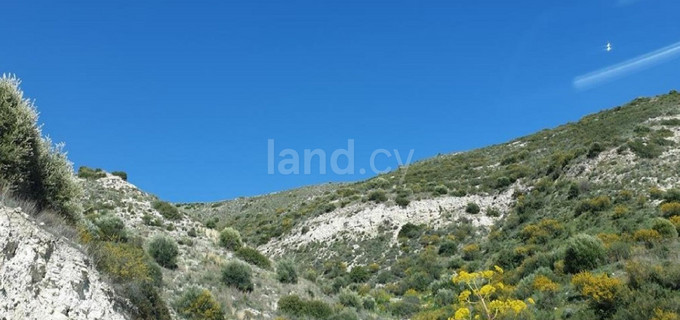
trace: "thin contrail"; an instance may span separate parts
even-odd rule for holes
[[[619,64],[604,68],[591,73],[576,77],[573,82],[574,87],[581,89],[587,88],[602,82],[608,81],[613,79],[651,66],[673,58],[680,55],[680,42],[678,42],[655,51],[642,55]]]

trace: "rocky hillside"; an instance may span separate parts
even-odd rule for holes
[[[103,279],[88,256],[82,248],[60,234],[58,228],[50,231],[44,222],[37,222],[19,207],[11,208],[3,205],[0,208],[0,243],[2,247],[0,253],[0,319],[129,319],[129,316],[121,312],[120,303],[111,285]]]
[[[485,297],[492,300],[521,302],[524,306],[514,316],[543,319],[572,317],[583,318],[649,319],[655,312],[659,319],[679,314],[680,296],[676,283],[680,283],[677,229],[680,224],[680,157],[680,94],[674,92],[651,98],[639,98],[628,104],[585,117],[579,121],[501,144],[467,152],[438,156],[369,180],[350,184],[325,185],[323,190],[305,188],[280,194],[208,204],[180,204],[195,219],[239,229],[246,240],[271,257],[294,257],[303,272],[317,276],[316,281],[327,293],[338,294],[341,300],[353,295],[370,302],[368,308],[383,318],[446,319],[465,307],[474,314],[480,312],[478,303],[482,298],[463,300],[456,298],[466,287],[465,282],[450,281],[463,270],[470,272],[499,266],[506,271],[500,278],[511,291]]]
[[[162,295],[166,301],[173,302],[191,287],[198,287],[210,290],[218,302],[222,304],[229,318],[242,319],[272,319],[276,316],[277,302],[282,295],[296,294],[330,300],[312,283],[304,279],[294,284],[286,284],[278,282],[271,262],[265,256],[266,263],[249,267],[252,273],[253,289],[245,292],[222,284],[220,277],[223,267],[229,262],[239,262],[246,265],[250,264],[247,256],[239,255],[239,251],[229,250],[220,245],[220,232],[193,219],[152,195],[144,192],[119,177],[108,173],[100,172],[99,176],[80,179],[85,195],[85,218],[96,223],[104,217],[110,216],[118,218],[124,223],[128,238],[135,237],[147,242],[157,237],[165,237],[177,243],[178,252],[174,267],[162,268],[163,278]]]
[[[75,177],[63,153],[40,133],[34,108],[22,95],[16,79],[3,78],[0,84],[0,154],[0,253],[0,318],[15,319],[325,319],[336,320],[381,319],[678,319],[680,315],[680,138],[680,95],[676,92],[639,100],[585,117],[579,121],[500,144],[466,152],[434,157],[368,180],[354,183],[318,185],[261,196],[213,203],[171,204],[126,182],[128,174],[81,167]]]

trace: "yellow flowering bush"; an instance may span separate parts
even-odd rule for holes
[[[177,310],[182,316],[188,319],[220,320],[224,319],[224,314],[219,303],[215,299],[209,291],[205,289],[189,288],[177,302]]]
[[[661,205],[660,209],[664,217],[669,217],[677,215],[680,215],[680,202],[669,202],[671,203],[666,203],[662,205]]]
[[[611,278],[605,273],[594,275],[586,271],[577,274],[573,276],[571,282],[580,292],[584,296],[588,297],[595,304],[602,308],[608,308],[613,307],[617,297],[617,295],[623,286],[621,280],[615,278]]]
[[[129,244],[106,242],[97,247],[98,267],[108,274],[125,281],[135,280],[136,281],[144,281],[151,280],[150,271],[143,249]]]
[[[675,226],[679,233],[680,233],[680,215],[676,215],[669,218],[669,221]]]
[[[665,311],[661,309],[658,308],[654,310],[654,314],[651,320],[680,320],[680,316],[676,313],[675,312]]]
[[[608,247],[613,243],[618,241],[622,239],[621,238],[618,234],[610,233],[599,233],[597,236],[602,242],[606,248],[610,248]]]
[[[544,219],[539,222],[540,223],[527,225],[520,233],[523,239],[529,243],[545,243],[549,239],[562,232],[563,227],[557,220],[551,219]]]
[[[463,254],[463,258],[467,260],[472,260],[479,254],[480,250],[480,246],[475,243],[474,243],[463,246],[462,250]]]
[[[647,244],[648,245],[652,245],[657,242],[658,242],[662,239],[661,235],[658,231],[651,229],[640,229],[635,232],[633,236],[633,239],[638,242],[643,242]]]
[[[614,208],[614,218],[621,218],[623,217],[629,213],[629,210],[627,206],[623,205],[619,205]]]
[[[551,279],[543,275],[537,275],[534,279],[533,284],[533,288],[539,291],[546,292],[555,292],[559,290],[559,285],[551,280]]]
[[[479,319],[483,319],[490,320],[517,316],[527,311],[528,307],[524,301],[509,297],[513,289],[508,286],[504,285],[501,280],[501,275],[504,273],[502,268],[495,266],[493,270],[487,270],[476,272],[461,271],[454,276],[452,281],[457,284],[462,284],[467,288],[459,293],[454,317],[448,320]]]

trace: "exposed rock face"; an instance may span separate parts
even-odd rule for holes
[[[471,202],[477,204],[484,209],[492,207],[502,212],[507,212],[513,201],[512,196],[514,188],[509,188],[505,192],[493,195],[470,195],[459,197],[450,196],[414,201],[404,208],[397,206],[388,206],[384,204],[369,204],[361,203],[338,209],[308,220],[280,239],[273,240],[258,248],[263,252],[269,255],[279,257],[286,254],[286,250],[295,249],[312,242],[326,243],[333,241],[338,234],[346,234],[348,239],[364,239],[378,237],[380,226],[387,226],[391,233],[392,244],[396,244],[399,228],[408,222],[429,225],[434,228],[439,228],[461,217],[466,217],[476,226],[491,226],[498,218],[494,218],[481,214],[472,215],[465,212],[466,205]],[[308,232],[303,232],[302,228],[308,228]]]
[[[64,238],[46,231],[19,209],[13,209],[0,206],[0,319],[109,319],[116,320],[129,318],[117,309],[113,289],[108,283],[103,281],[86,255]]]

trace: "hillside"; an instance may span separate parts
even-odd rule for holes
[[[17,80],[4,78],[0,84],[0,201],[0,247],[0,296],[0,318],[15,319],[64,316],[78,319],[113,318],[136,319],[473,319],[599,319],[677,319],[680,312],[680,273],[678,232],[680,219],[680,94],[675,92],[651,98],[639,98],[625,105],[584,117],[579,121],[500,144],[471,151],[434,157],[362,182],[313,186],[254,197],[211,203],[170,204],[128,182],[127,173],[82,167],[74,174],[64,154],[40,133],[34,106],[22,96]],[[87,273],[86,281],[74,269]]]
[[[453,313],[454,298],[442,300],[444,296],[457,296],[462,288],[450,282],[451,276],[461,269],[473,271],[498,265],[506,270],[503,279],[513,286],[523,287],[525,298],[535,297],[538,319],[561,318],[572,315],[582,318],[614,317],[622,319],[648,319],[656,307],[678,313],[678,287],[668,284],[677,281],[677,240],[670,226],[679,222],[672,211],[680,177],[678,162],[680,135],[680,95],[674,91],[667,95],[637,99],[628,104],[585,117],[579,121],[517,139],[507,143],[462,153],[438,156],[369,180],[351,184],[331,185],[311,195],[308,189],[294,190],[289,193],[216,203],[181,205],[193,216],[201,220],[219,219],[218,226],[232,226],[240,230],[244,238],[272,257],[295,257],[300,266],[319,276],[318,282],[330,292],[342,292],[344,288],[375,299],[402,298],[414,288],[419,302],[408,312],[402,313],[400,305],[386,300],[376,306],[378,311],[397,317],[415,317],[415,310],[424,309],[422,319],[445,319]],[[580,233],[588,234],[605,253],[606,259],[589,270],[598,273],[605,272],[628,285],[612,310],[603,310],[602,305],[584,309],[583,303],[593,299],[581,295],[570,281],[572,272],[565,270],[567,244]],[[558,286],[554,293],[531,292],[532,280],[543,274]],[[353,278],[353,269],[369,271],[358,280]],[[654,275],[660,267],[664,275]],[[636,286],[630,284],[641,281],[646,284]],[[655,283],[653,277],[664,278]]]

